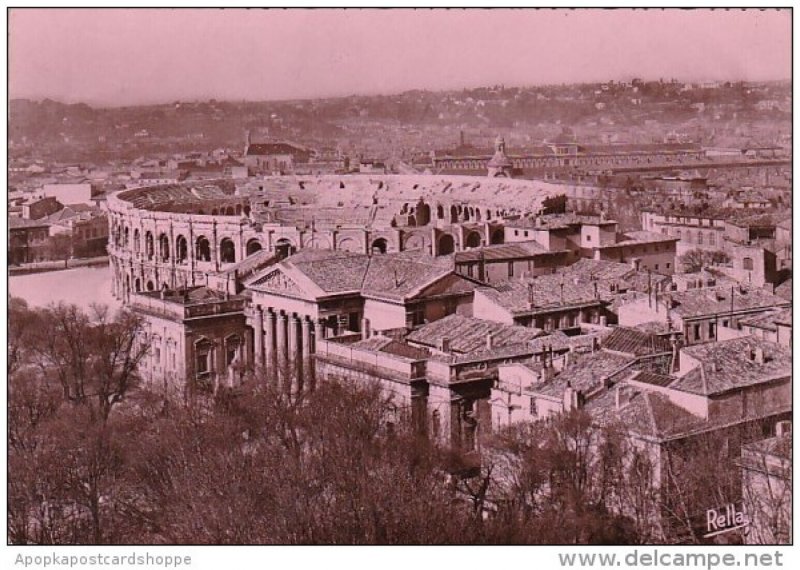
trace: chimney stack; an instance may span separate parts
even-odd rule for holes
[[[530,309],[534,308],[535,306],[534,289],[533,283],[528,283],[527,287],[528,295],[528,304]]]
[[[442,337],[440,340],[440,344],[439,348],[441,352],[446,353],[450,351],[450,339],[447,337]]]
[[[486,337],[486,349],[491,351],[494,347],[493,334],[492,332],[487,332]]]
[[[759,346],[754,349],[753,354],[753,361],[758,364],[764,364],[765,360],[765,356],[764,351],[762,347]]]

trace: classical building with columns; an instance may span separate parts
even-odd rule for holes
[[[451,254],[505,241],[505,219],[543,211],[545,199],[560,196],[562,186],[529,180],[491,179],[462,176],[380,175],[323,175],[211,180],[126,189],[108,197],[109,251],[114,296],[146,316],[156,333],[148,375],[180,392],[181,382],[211,388],[234,384],[237,376],[227,371],[234,362],[227,347],[237,344],[236,365],[247,368],[262,366],[289,390],[302,389],[313,377],[314,338],[329,338],[371,327],[380,331],[416,327],[454,313],[469,315],[474,280],[456,273]],[[223,314],[227,316],[224,327],[217,327]],[[225,336],[211,333],[218,328]]]

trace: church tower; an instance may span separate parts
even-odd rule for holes
[[[498,135],[495,141],[495,153],[488,163],[488,177],[505,177],[510,178],[512,177],[513,165],[512,161],[507,157],[506,152],[505,140],[502,136]]]

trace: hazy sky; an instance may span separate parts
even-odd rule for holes
[[[398,92],[415,88],[442,89],[496,84],[523,85],[633,78],[752,80],[789,79],[791,72],[791,15],[789,11],[728,10],[346,10],[206,10],[12,9],[10,16],[10,97],[49,98],[71,102],[117,105],[204,98],[257,100]]]

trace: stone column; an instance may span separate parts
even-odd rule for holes
[[[289,362],[288,361],[288,337],[287,316],[285,312],[281,311],[277,316],[276,327],[276,341],[277,363],[276,371],[277,385],[282,388],[287,381],[290,381],[287,374]]]
[[[312,335],[311,334],[311,321],[306,317],[301,320],[302,344],[301,350],[302,352],[302,369],[299,377],[299,391],[308,390],[312,389],[314,381],[314,372],[312,363],[311,352]]]
[[[296,393],[299,382],[302,375],[302,365],[299,342],[300,340],[300,320],[295,312],[288,317],[288,357],[290,377],[286,379],[285,386],[287,392]]]
[[[323,319],[318,319],[314,321],[315,341],[319,341],[325,338],[325,327]]]
[[[254,360],[253,364],[256,369],[263,368],[264,364],[264,330],[263,315],[261,307],[259,305],[255,305],[254,310],[255,311],[253,327],[254,327]]]
[[[267,309],[266,313],[265,332],[264,345],[265,343],[265,360],[264,365],[266,369],[267,380],[271,385],[275,384],[277,377],[277,363],[275,345],[276,340],[275,336],[276,316],[272,309]]]

